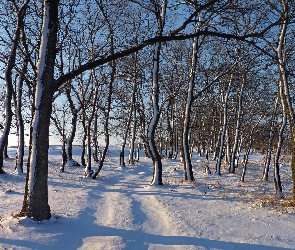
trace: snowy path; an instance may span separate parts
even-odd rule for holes
[[[3,181],[2,186],[8,185],[10,191],[0,192],[0,198],[3,203],[0,207],[1,214],[0,229],[0,250],[9,249],[35,249],[50,250],[54,249],[105,250],[167,250],[214,249],[268,249],[272,250],[285,249],[295,249],[295,213],[287,213],[263,207],[253,207],[241,199],[240,194],[247,194],[242,186],[237,186],[237,176],[220,177],[198,174],[196,184],[190,185],[181,182],[182,176],[182,171],[178,162],[163,161],[164,165],[164,186],[156,187],[149,185],[152,174],[152,168],[149,159],[142,159],[141,163],[134,167],[129,166],[123,169],[116,167],[117,159],[113,158],[106,164],[97,180],[79,178],[83,170],[79,167],[71,169],[62,174],[58,172],[58,158],[52,158],[52,165],[50,169],[49,188],[50,205],[53,212],[60,217],[52,223],[36,223],[27,219],[19,221],[10,217],[8,207],[13,207],[15,211],[21,207],[23,194],[22,188],[24,177],[15,176],[11,174]],[[233,185],[233,189],[229,191],[229,196],[224,196],[222,192]]]
[[[261,216],[260,212],[242,204],[233,201],[223,200],[213,195],[207,198],[204,194],[203,187],[196,189],[186,184],[182,186],[173,186],[153,187],[148,185],[151,174],[146,173],[150,170],[139,168],[124,169],[121,173],[115,186],[111,181],[110,186],[104,186],[104,192],[100,193],[101,199],[98,203],[99,208],[95,215],[97,219],[95,223],[102,227],[100,235],[106,235],[93,238],[100,239],[96,242],[95,249],[149,249],[153,250],[160,249],[245,249],[284,249],[284,247],[278,248],[269,246],[282,241],[286,242],[290,241],[295,242],[292,238],[292,234],[295,233],[293,222],[286,222],[283,218],[279,219],[279,223],[285,223],[284,227],[291,229],[292,233],[276,232],[277,218],[272,218],[272,212],[265,217]],[[89,242],[83,245],[80,249],[89,249]],[[108,248],[105,243],[101,246],[101,242],[108,242]]]

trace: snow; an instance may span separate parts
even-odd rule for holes
[[[239,181],[241,169],[237,168],[237,174],[228,174],[226,169],[222,169],[222,176],[203,174],[204,158],[194,154],[192,163],[196,181],[192,183],[183,182],[184,173],[180,161],[163,159],[163,186],[150,186],[153,168],[151,159],[144,158],[142,151],[140,161],[131,166],[126,164],[126,168],[120,168],[119,163],[120,148],[112,146],[109,152],[104,166],[97,179],[83,178],[84,172],[83,167],[66,167],[64,173],[59,172],[61,162],[60,147],[51,147],[49,153],[49,202],[53,216],[49,221],[35,222],[28,218],[18,218],[14,216],[21,208],[24,194],[25,174],[14,175],[14,158],[6,159],[4,168],[7,173],[0,176],[0,249],[43,249],[92,249],[114,250],[127,249],[171,250],[196,249],[295,249],[295,208],[283,206],[284,201],[278,202],[270,197],[275,197],[273,182],[260,182],[263,170],[263,160],[260,154],[251,154],[244,184]],[[281,174],[285,195],[291,195],[291,186],[289,158],[285,156],[281,165]],[[79,161],[81,148],[75,146],[72,159]],[[9,153],[11,157],[15,156],[15,148],[10,148]],[[214,173],[214,162],[210,161],[210,168]]]

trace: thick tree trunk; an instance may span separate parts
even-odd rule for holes
[[[22,211],[21,214],[29,217],[35,220],[40,221],[51,218],[50,208],[48,202],[48,160],[49,138],[49,127],[52,110],[53,95],[56,90],[56,86],[54,83],[54,69],[56,54],[56,50],[58,26],[58,10],[59,0],[44,0],[43,5],[43,19],[41,41],[39,53],[39,60],[37,66],[37,78],[35,98],[35,113],[34,111],[32,134],[30,144],[30,158],[27,182]]]

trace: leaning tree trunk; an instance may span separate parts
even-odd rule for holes
[[[96,178],[100,172],[103,166],[108,149],[109,145],[109,139],[110,135],[109,128],[109,124],[111,108],[112,101],[113,85],[115,80],[116,70],[116,63],[117,62],[113,61],[110,63],[111,69],[111,73],[109,82],[108,87],[109,87],[107,99],[107,105],[105,113],[104,131],[105,137],[105,145],[103,150],[102,151],[101,159],[99,161],[99,165],[96,171],[93,173],[92,178],[96,180]],[[113,30],[110,24],[108,23],[111,36],[111,49],[112,55],[114,52],[114,41]]]
[[[20,36],[22,28],[26,10],[30,0],[26,0],[20,9],[17,14],[17,20],[16,29],[13,38],[9,55],[6,64],[4,75],[4,79],[6,86],[6,94],[4,108],[5,106],[5,117],[3,133],[0,139],[0,174],[4,174],[3,165],[3,161],[4,151],[8,144],[8,137],[12,121],[12,112],[11,105],[13,93],[12,76],[12,71],[15,65],[16,55],[17,48],[20,40]]]
[[[111,107],[112,99],[113,88],[113,84],[115,79],[116,70],[116,66],[115,62],[112,62],[111,65],[112,69],[111,78],[109,82],[109,88],[107,102],[107,106],[105,114],[104,130],[105,140],[105,145],[103,150],[102,151],[101,159],[99,161],[99,165],[96,171],[93,173],[92,178],[95,179],[96,179],[102,168],[105,160],[106,154],[108,150],[109,144],[109,124]]]
[[[44,0],[43,5],[43,20],[39,53],[39,60],[36,68],[37,70],[37,76],[35,98],[35,110],[33,119],[32,138],[30,142],[31,146],[30,154],[29,171],[24,199],[23,206],[21,214],[38,221],[42,221],[51,217],[50,208],[48,201],[48,160],[49,138],[49,127],[52,110],[53,95],[56,90],[56,85],[54,81],[54,68],[56,56],[56,50],[58,27],[58,10],[59,0]]]

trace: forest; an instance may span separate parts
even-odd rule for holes
[[[264,154],[264,170],[260,178],[268,182],[270,167],[274,169],[275,198],[280,199],[284,198],[280,176],[280,160],[283,155],[291,155],[292,199],[295,200],[295,149],[294,82],[294,23],[295,3],[291,0],[183,0],[150,0],[146,1],[128,0],[107,1],[103,0],[11,0],[0,4],[1,25],[0,41],[1,93],[1,104],[0,173],[5,174],[4,160],[7,156],[8,135],[16,134],[18,138],[15,173],[27,173],[23,205],[20,209],[20,216],[27,216],[37,221],[48,220],[51,215],[48,199],[48,153],[50,136],[58,137],[62,145],[60,172],[74,165],[72,154],[73,144],[82,145],[81,163],[85,168],[85,178],[96,179],[103,167],[110,143],[110,138],[114,138],[122,146],[118,164],[123,168],[128,160],[130,165],[139,160],[137,150],[144,150],[145,156],[151,158],[153,163],[153,174],[150,185],[163,185],[162,172],[162,158],[172,159],[181,158],[187,183],[195,180],[191,155],[193,151],[215,161],[215,167],[204,166],[208,174],[221,175],[223,170],[234,174],[238,166],[244,168],[240,181],[244,180],[249,154],[254,151]],[[30,137],[28,163],[24,166],[25,135]],[[130,149],[129,157],[125,155],[125,148]],[[92,167],[93,162],[99,163],[97,168]]]

